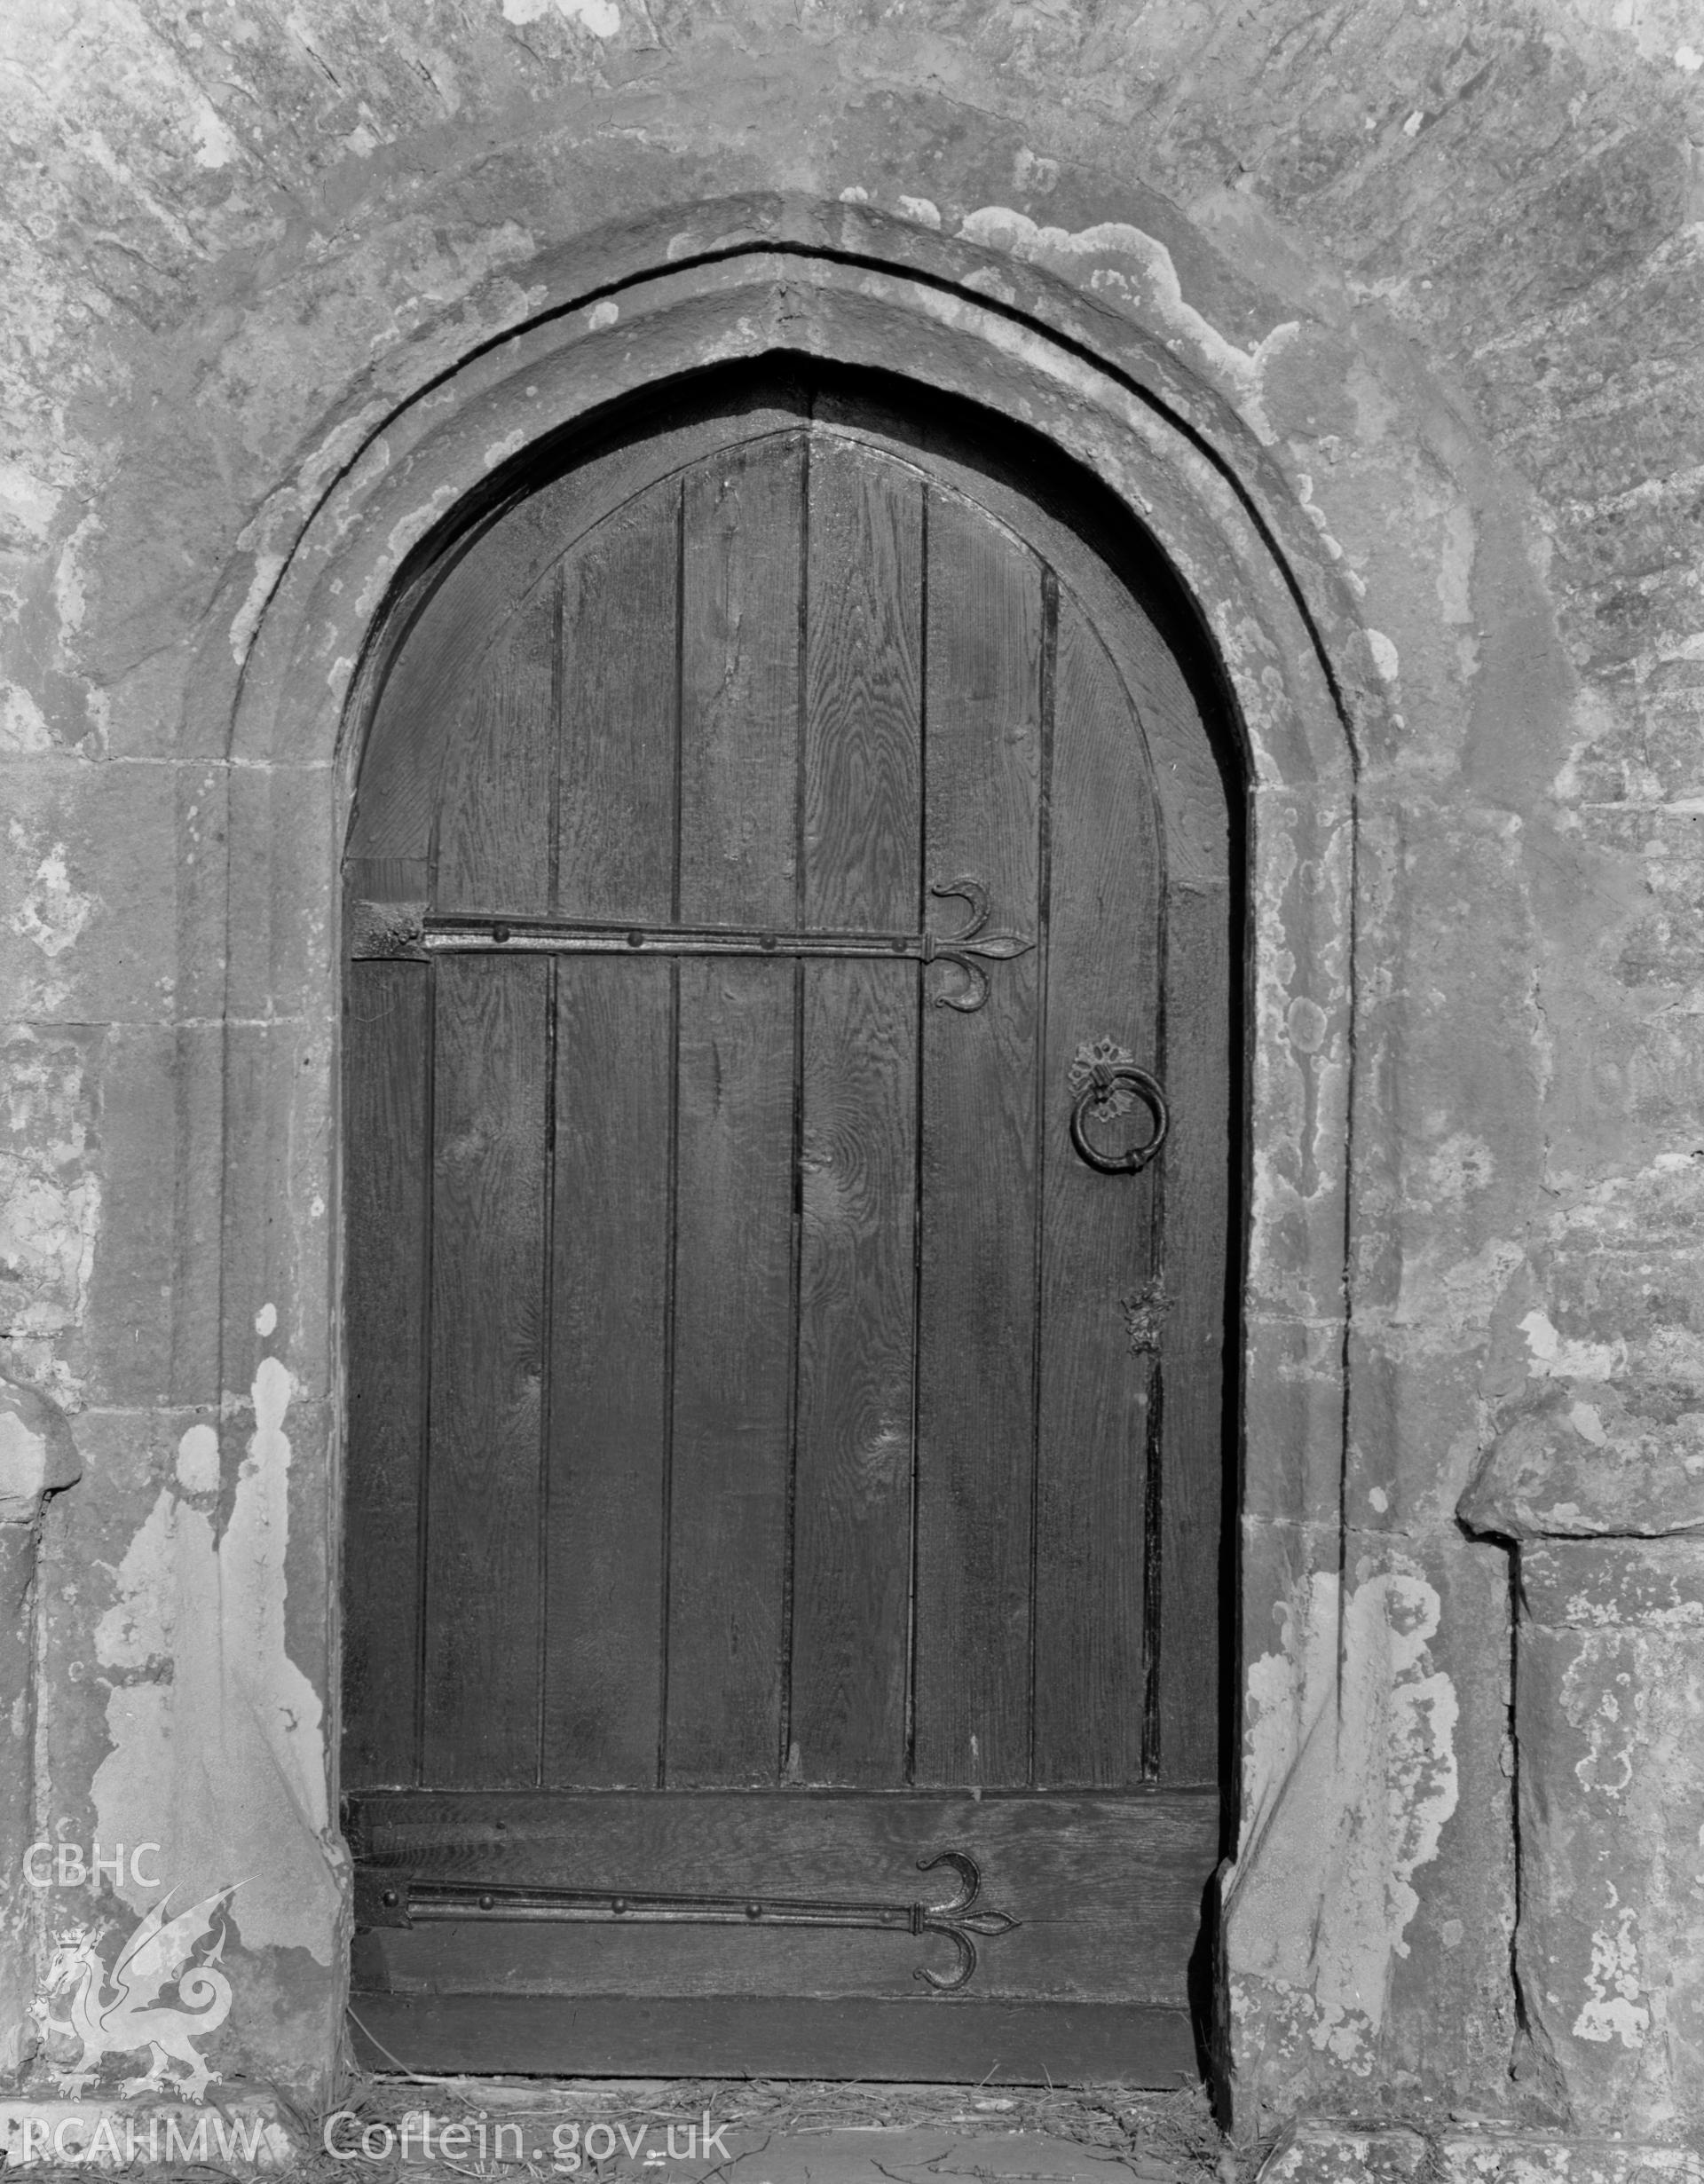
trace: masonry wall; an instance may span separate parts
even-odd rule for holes
[[[31,1621],[5,1696],[34,1809],[5,1817],[11,1920],[0,1932],[0,2069],[46,2087],[76,2060],[53,1984],[86,1933],[140,1919],[160,1893],[135,1879],[33,1889],[19,1870],[29,1841],[162,1842],[163,1883],[225,1926],[233,2005],[207,2054],[228,2082],[315,2093],[334,2057],[344,1931],[327,1681],[335,1539],[332,1064],[321,960],[228,844],[266,832],[323,884],[337,850],[332,768],[236,761],[202,672],[211,645],[235,677],[304,524],[398,398],[537,311],[554,252],[742,193],[866,205],[1012,268],[1046,274],[1156,335],[1258,441],[1350,593],[1384,684],[1383,709],[1357,714],[1357,1019],[1355,1075],[1346,1529],[1314,1537],[1260,1463],[1268,1419],[1250,1416],[1246,1551],[1271,1627],[1248,1629],[1242,1841],[1228,1888],[1227,1986],[1239,2099],[1250,2127],[1298,2113],[1474,2118],[1678,2144],[1704,2125],[1696,1707],[1704,1675],[1704,1415],[1696,1237],[1704,1196],[1698,959],[1704,765],[1703,21],[1684,0],[1465,6],[1395,0],[853,5],[849,0],[303,0],[290,9],[147,0],[13,0],[0,99],[8,140],[0,346],[0,723],[6,817],[7,1129],[0,1170],[1,1368],[18,1390],[0,1441],[20,1538],[43,1537]],[[1339,1400],[1336,1367],[1296,1321],[1267,1378],[1298,1405]],[[260,1160],[248,1119],[295,1072],[316,1089],[318,1123]],[[1331,996],[1297,992],[1278,1031],[1307,1082]],[[1303,1102],[1291,1145],[1256,1146],[1255,1192],[1290,1172],[1318,1119]]]

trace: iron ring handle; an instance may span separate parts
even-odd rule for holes
[[[1153,1076],[1132,1062],[1098,1063],[1074,1101],[1069,1120],[1072,1146],[1083,1162],[1101,1173],[1140,1173],[1159,1153],[1169,1129],[1169,1112],[1162,1087]],[[1088,1109],[1120,1084],[1134,1092],[1148,1110],[1155,1124],[1154,1134],[1145,1145],[1117,1155],[1103,1154],[1090,1142],[1085,1126]]]

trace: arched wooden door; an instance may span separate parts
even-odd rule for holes
[[[1171,2082],[1194,2061],[1185,1979],[1219,1840],[1218,1634],[1230,1064],[1227,809],[1190,682],[1145,603],[1079,534],[934,422],[927,431],[838,392],[753,386],[652,437],[633,431],[507,506],[434,583],[391,666],[376,714],[351,838],[346,1052],[349,1428],[343,1786],[358,1875],[355,2007],[383,2046],[415,2068]]]

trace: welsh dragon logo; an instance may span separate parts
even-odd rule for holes
[[[75,1928],[55,1949],[36,2012],[46,2033],[73,2036],[81,2042],[81,2055],[58,2075],[61,2092],[76,2098],[95,2078],[102,2058],[148,2052],[149,2069],[122,2084],[124,2095],[166,2091],[199,2102],[216,2078],[193,2045],[211,2035],[228,2017],[233,1997],[230,1981],[219,1966],[228,1935],[227,1912],[237,1885],[233,1883],[168,1920],[170,1892],[149,1911],[121,1946],[109,1972],[98,1949],[104,1931],[90,1927]]]

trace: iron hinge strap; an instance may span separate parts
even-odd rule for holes
[[[966,876],[930,887],[936,898],[957,898],[967,903],[971,919],[958,934],[846,930],[792,931],[679,925],[660,926],[431,912],[422,905],[354,904],[350,919],[350,948],[357,959],[425,958],[454,953],[764,957],[827,959],[867,958],[949,963],[962,974],[959,988],[936,996],[938,1004],[967,1013],[983,1006],[989,988],[982,960],[1009,960],[1033,950],[1034,941],[1014,933],[985,931],[990,907],[986,887]]]
[[[977,1967],[974,1936],[990,1940],[1014,1929],[1020,1922],[1003,1912],[974,1909],[981,1891],[981,1871],[969,1854],[950,1850],[919,1861],[919,1871],[949,1865],[958,1877],[958,1891],[944,1904],[850,1902],[823,1899],[597,1890],[550,1884],[485,1883],[422,1878],[406,1868],[361,1863],[356,1870],[355,1911],[357,1928],[407,1928],[424,1922],[489,1920],[548,1923],[733,1925],[745,1927],[843,1928],[943,1935],[958,1952],[957,1967],[945,1976],[920,1966],[915,1975],[940,1992],[964,1988]]]

